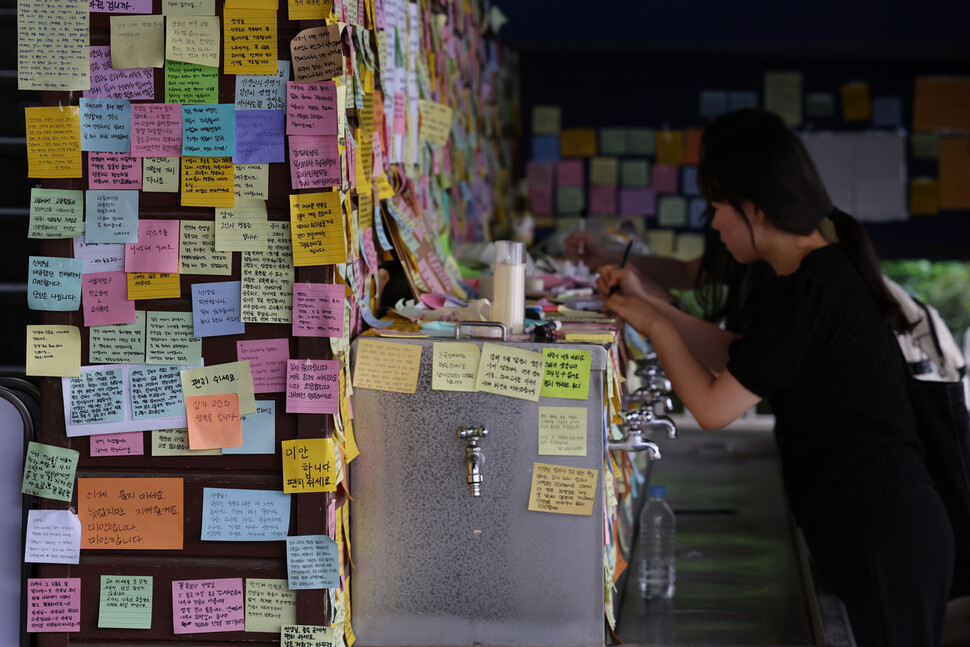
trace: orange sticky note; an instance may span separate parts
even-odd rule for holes
[[[949,130],[970,131],[970,78],[962,77],[947,78],[943,77],[934,78],[922,77],[916,79],[914,97],[913,128],[917,131]]]
[[[190,206],[234,207],[235,203],[235,172],[231,157],[201,157],[183,156],[182,161],[181,194],[181,206]]]
[[[843,117],[846,121],[862,121],[871,119],[871,106],[869,86],[867,82],[852,82],[841,85],[841,93]]]
[[[703,128],[691,127],[684,130],[685,150],[684,164],[689,165],[695,165],[699,163],[702,132],[703,134]]]
[[[939,213],[940,205],[940,188],[939,181],[935,178],[913,178],[910,183],[910,212],[915,215],[935,215]]]
[[[242,432],[239,396],[236,392],[227,394],[194,396],[185,397],[189,445],[192,450],[242,446]]]
[[[970,136],[940,138],[940,208],[946,210],[970,209]]]
[[[596,129],[590,128],[571,128],[569,129],[563,129],[560,134],[560,150],[562,157],[586,157],[596,155],[597,147],[597,133]]]
[[[176,273],[127,273],[128,300],[180,298],[180,275]]]
[[[25,115],[28,167],[28,178],[82,178],[82,164],[79,108],[74,106],[25,107]]]
[[[658,130],[656,134],[657,157],[656,160],[658,164],[665,165],[679,166],[684,164],[685,155],[684,138],[684,132],[681,130]]]
[[[81,523],[81,549],[178,550],[183,549],[183,478],[78,478],[77,482],[78,500],[78,516]]]

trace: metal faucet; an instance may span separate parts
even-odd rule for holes
[[[646,451],[648,461],[654,461],[662,458],[659,446],[654,442],[644,439],[642,434],[642,430],[638,428],[625,428],[626,433],[624,439],[620,441],[608,440],[608,450],[618,450],[636,452]]]
[[[478,442],[489,434],[485,427],[477,427],[461,427],[457,429],[457,437],[466,441],[468,446],[465,446],[467,474],[466,481],[469,486],[471,496],[476,497],[481,496],[481,485],[483,481],[481,470],[485,462],[485,457]]]
[[[637,429],[643,432],[652,432],[660,430],[665,430],[668,438],[672,439],[677,437],[676,425],[669,416],[656,414],[651,405],[646,405],[641,408],[620,413],[624,421],[624,428],[633,429]]]

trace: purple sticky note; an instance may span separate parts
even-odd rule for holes
[[[589,203],[589,212],[595,214],[612,214],[616,213],[617,201],[617,192],[616,187],[610,186],[590,186]]]
[[[291,174],[291,184],[293,189],[336,187],[341,185],[341,173],[337,140],[336,136],[318,137],[289,136],[289,154]]]
[[[182,105],[177,103],[132,104],[132,126],[131,155],[137,157],[177,157],[181,155],[182,147]]]
[[[634,215],[651,216],[655,215],[656,209],[654,190],[636,188],[636,189],[627,188],[625,189],[620,189],[619,201],[620,205],[620,215]]]
[[[245,614],[242,578],[224,578],[219,579],[179,580],[172,581],[173,629],[175,634],[184,634],[209,632],[242,631],[245,627]]]
[[[235,112],[236,122],[236,151],[233,159],[233,163],[270,163],[285,162],[284,114],[283,110],[244,110]]]
[[[551,185],[553,182],[553,171],[554,167],[553,163],[547,162],[539,162],[531,159],[527,164],[527,176],[529,180],[530,186],[535,185]]]
[[[192,285],[193,306],[192,304],[194,337],[202,337],[241,334],[245,333],[245,325],[241,318],[241,281],[223,281],[208,283],[197,283]]]
[[[82,278],[82,303],[84,326],[91,326],[134,322],[136,318],[135,301],[129,301],[127,297],[127,277],[124,271],[110,271],[84,274]]]
[[[563,188],[568,187],[582,187],[584,183],[583,162],[580,158],[573,160],[569,160],[561,161],[556,164],[556,179],[557,187]]]
[[[289,341],[286,337],[275,339],[249,340],[237,340],[237,357],[239,361],[249,360],[255,393],[282,392],[286,390],[286,381],[287,363],[290,357],[289,352]]]
[[[178,273],[179,237],[179,220],[155,220],[143,219],[138,221],[138,242],[126,244],[125,249],[125,272],[143,272]]]
[[[140,190],[142,186],[142,160],[125,153],[89,152],[88,157],[88,167],[89,189],[117,189]]]
[[[313,136],[337,135],[337,107],[335,82],[331,80],[312,83],[297,83],[290,80],[287,84],[287,115],[286,134]]]
[[[152,0],[89,0],[90,5],[89,10],[92,13],[99,12],[116,13],[139,14],[152,14]]]
[[[91,435],[90,440],[90,456],[121,456],[144,455],[144,434],[140,431]]]
[[[155,99],[154,82],[154,68],[135,68],[116,70],[111,66],[110,46],[90,46],[90,89],[83,92],[83,96],[89,98],[106,98],[136,100],[151,100]]]
[[[293,283],[293,313],[292,336],[342,337],[343,332],[343,320],[345,288],[342,284]]]
[[[316,360],[303,359],[287,361],[286,413],[324,413],[336,414],[339,410],[339,360]]]
[[[30,578],[28,582],[27,592],[28,596],[27,632],[73,632],[80,631],[80,598],[81,578]]]
[[[678,194],[679,167],[670,165],[654,164],[652,174],[652,188],[656,194]]]

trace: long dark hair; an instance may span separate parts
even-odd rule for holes
[[[776,114],[761,110],[747,109],[727,114],[710,123],[702,138],[702,155],[698,168],[697,182],[702,195],[710,202],[726,202],[742,214],[746,201],[758,207],[778,230],[797,235],[808,235],[817,230],[826,218],[831,218],[841,247],[866,284],[884,317],[897,332],[909,331],[913,325],[904,316],[899,305],[884,284],[876,255],[866,232],[855,218],[834,207],[815,166],[802,142]]]

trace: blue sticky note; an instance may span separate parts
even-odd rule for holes
[[[758,93],[754,91],[731,91],[729,94],[729,110],[732,111],[748,108],[758,108]]]
[[[241,320],[241,281],[225,281],[224,282],[198,283],[192,285],[193,306],[192,304],[194,337],[202,337],[241,334],[245,332],[245,324]]]
[[[377,234],[378,240],[382,250],[389,251],[393,249],[393,246],[388,237],[383,224],[383,219],[379,212],[375,210],[374,219],[375,229]],[[384,203],[389,205],[389,202]]]
[[[697,185],[697,166],[683,166],[681,173],[681,191],[684,196],[696,196],[700,195]]]
[[[181,367],[160,365],[153,366],[144,365],[130,368],[129,376],[132,410],[132,416],[134,420],[179,416],[184,416],[186,412],[181,381]]]
[[[532,160],[540,162],[558,161],[560,158],[560,143],[558,135],[543,135],[532,137]]]
[[[290,524],[291,495],[279,491],[221,488],[203,488],[203,499],[201,541],[273,541],[288,540],[287,535]]]
[[[364,319],[372,328],[381,329],[385,328],[391,325],[394,321],[390,320],[382,320],[377,318],[372,312],[369,306],[368,300],[366,299],[359,302],[361,315]]]
[[[207,104],[203,105],[183,105],[183,127],[182,156],[217,157],[232,157],[235,152],[235,110],[233,104]]]
[[[291,62],[287,60],[277,60],[277,75],[235,75],[235,107],[237,111],[244,110],[286,110],[286,83],[289,78]]]
[[[285,137],[284,112],[280,110],[244,110],[235,112],[235,131],[236,135],[234,163],[276,163],[285,161]]]
[[[287,555],[288,588],[292,590],[332,588],[338,588],[340,584],[338,548],[334,540],[325,535],[286,536]]]
[[[88,151],[126,153],[130,151],[130,142],[132,122],[132,113],[129,100],[101,98],[94,99],[81,97],[79,101],[79,107],[81,138],[81,151]]]
[[[879,127],[898,128],[902,126],[902,101],[900,97],[888,96],[890,97],[875,97],[872,101],[872,117],[874,126]]]
[[[707,208],[707,201],[702,198],[693,198],[689,201],[688,208],[688,226],[693,229],[703,229],[705,212]]]
[[[242,445],[238,447],[226,447],[222,449],[222,454],[275,454],[275,400],[256,400],[256,413],[241,415],[242,435]]]
[[[83,259],[40,256],[29,256],[28,267],[28,308],[34,310],[61,311],[74,311],[80,309],[83,265]]]
[[[88,190],[85,194],[85,243],[138,243],[138,225],[139,191],[135,190]]]
[[[699,94],[699,112],[701,117],[710,118],[715,118],[729,111],[729,96],[727,91],[719,90],[701,90]]]

